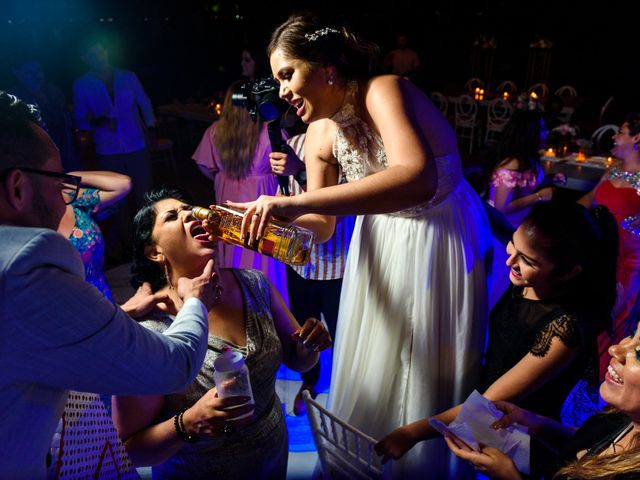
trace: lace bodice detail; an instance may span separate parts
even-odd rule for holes
[[[348,181],[355,181],[388,168],[388,162],[382,139],[359,115],[358,107],[358,85],[356,81],[351,81],[348,85],[344,103],[338,112],[330,118],[336,125],[336,133],[333,145],[333,154],[338,161]],[[427,209],[442,202],[458,185],[462,176],[460,161],[458,154],[452,154],[435,158],[437,166],[438,178],[438,184],[435,195],[421,204],[392,214],[400,216],[419,216]]]

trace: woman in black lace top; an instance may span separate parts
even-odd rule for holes
[[[517,229],[507,247],[511,285],[491,312],[488,344],[484,363],[481,389],[488,399],[518,401],[535,411],[558,419],[561,404],[569,391],[584,372],[590,357],[596,359],[595,336],[607,322],[615,299],[615,268],[617,233],[615,221],[605,207],[590,211],[578,205],[551,202],[537,204]],[[398,428],[382,439],[376,447],[378,453],[388,458],[399,458],[417,442],[439,435],[426,419]],[[458,415],[459,405],[433,417],[448,424]]]

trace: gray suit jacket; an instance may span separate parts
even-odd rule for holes
[[[192,299],[187,301],[170,329],[162,335],[143,328],[84,279],[84,269],[79,256],[68,240],[51,230],[0,225],[0,478],[44,478],[46,453],[65,403],[68,390],[116,394],[162,394],[181,390],[187,387],[199,371],[206,351],[208,329],[206,309],[200,300]]]

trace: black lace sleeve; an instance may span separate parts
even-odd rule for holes
[[[565,313],[555,318],[547,324],[536,334],[534,343],[530,351],[534,356],[543,357],[548,353],[552,341],[554,337],[558,337],[568,348],[574,348],[580,345],[582,341],[578,325],[578,320],[575,316]]]

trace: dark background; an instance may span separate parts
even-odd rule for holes
[[[612,95],[625,99],[624,108],[635,109],[638,84],[638,10],[633,2],[602,2],[592,10],[582,2],[570,1],[506,2],[440,0],[424,2],[397,0],[378,6],[368,1],[287,1],[267,0],[256,2],[216,0],[93,0],[0,0],[0,89],[14,83],[9,67],[17,58],[36,57],[42,62],[47,78],[61,87],[70,99],[72,81],[86,70],[79,58],[80,47],[87,35],[100,34],[108,40],[113,64],[136,71],[155,105],[175,100],[205,100],[219,94],[240,72],[240,49],[247,44],[264,50],[270,30],[295,10],[312,10],[322,12],[329,22],[343,23],[379,44],[383,53],[392,48],[399,29],[407,32],[422,61],[421,84],[427,90],[445,90],[460,87],[471,75],[473,40],[481,33],[489,33],[497,39],[492,80],[492,85],[509,78],[524,87],[530,43],[537,34],[554,41],[548,83],[552,91],[566,83],[573,84],[581,95],[597,104]]]

